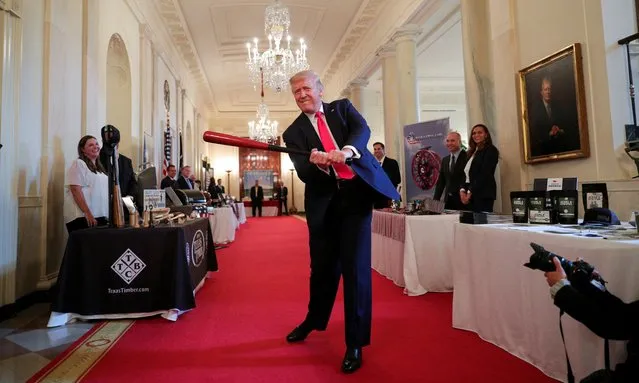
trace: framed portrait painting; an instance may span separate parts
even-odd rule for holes
[[[521,112],[524,161],[529,164],[578,158],[585,158],[590,155],[581,52],[580,43],[575,43],[519,71]]]

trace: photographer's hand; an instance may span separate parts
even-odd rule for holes
[[[548,285],[552,287],[554,285],[559,281],[567,278],[565,271],[564,271],[558,258],[553,256],[552,260],[555,266],[555,271],[549,272],[544,273],[545,278],[546,277]]]

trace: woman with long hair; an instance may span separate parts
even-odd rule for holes
[[[66,174],[66,188],[65,193],[64,216],[67,229],[69,233],[75,230],[107,224],[109,200],[109,190],[108,177],[104,168],[99,159],[100,147],[95,137],[88,135],[81,138],[77,147],[78,158],[73,161]]]
[[[495,199],[496,199],[496,185],[494,174],[499,158],[499,150],[493,145],[490,133],[485,125],[481,124],[476,124],[471,130],[471,136],[469,142],[469,150],[467,153],[468,160],[465,169],[466,177],[466,181],[462,186],[460,190],[460,198],[463,204],[470,210],[477,212],[492,212]]]

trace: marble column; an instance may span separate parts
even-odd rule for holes
[[[400,147],[402,132],[400,128],[399,117],[398,89],[397,80],[398,75],[396,57],[394,47],[390,46],[385,46],[378,54],[381,60],[382,70],[382,85],[383,105],[384,127],[384,139],[386,155],[392,158],[400,158],[401,147]]]
[[[392,38],[395,48],[395,57],[397,72],[397,91],[399,126],[399,131],[395,134],[400,137],[399,142],[403,142],[403,126],[419,122],[419,90],[417,81],[416,64],[416,38],[421,32],[421,28],[416,25],[410,24],[398,29]],[[405,169],[405,158],[403,150],[399,150],[399,154],[398,158],[400,165],[400,169],[402,181],[402,199],[406,202],[405,185],[406,178]]]
[[[490,131],[494,143],[500,151],[500,159],[495,175],[498,193],[494,208],[495,212],[510,213],[510,203],[507,202],[511,191],[525,190],[525,176],[520,148],[519,120],[517,98],[512,96],[517,94],[516,73],[520,67],[513,15],[512,3],[508,0],[462,0],[461,5],[465,79],[465,83],[469,128],[478,123],[485,123]],[[498,75],[506,72],[512,75]],[[490,19],[490,24],[485,22]]]
[[[397,72],[398,106],[400,127],[418,122],[419,120],[419,99],[416,66],[416,38],[421,32],[421,28],[415,25],[407,25],[397,30],[392,39],[395,45]]]
[[[493,92],[494,87],[491,54],[491,48],[490,25],[485,21],[489,19],[488,9],[490,0],[461,0],[462,34],[465,80],[465,90],[466,94],[469,129],[475,124],[482,123],[490,127],[494,126],[494,116],[495,112]]]
[[[364,113],[363,97],[362,93],[363,93],[365,87],[369,84],[368,80],[362,78],[358,78],[353,80],[349,85],[350,100],[357,110],[365,117]]]
[[[19,126],[20,106],[20,81],[22,62],[22,22],[21,17],[22,1],[0,1],[0,31],[3,53],[0,59],[0,142],[2,146],[2,161],[0,161],[0,178],[5,181],[5,186],[0,191],[0,247],[0,306],[15,302],[16,296],[16,272],[18,249],[18,171],[16,167],[16,161],[18,154],[18,138],[17,131]]]

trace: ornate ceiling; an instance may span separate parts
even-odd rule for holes
[[[312,69],[320,73],[325,84],[342,82],[338,76],[353,63],[349,60],[371,36],[371,29],[392,22],[398,23],[411,22],[423,26],[424,30],[418,42],[418,72],[421,90],[440,88],[463,90],[463,74],[458,0],[325,0],[321,2],[310,0],[281,0],[289,8],[291,16],[290,33],[295,40],[303,36],[308,43],[308,58]],[[262,51],[267,43],[264,34],[264,10],[271,0],[155,0],[155,5],[173,42],[200,88],[200,93],[204,94],[214,115],[230,117],[254,113],[260,100],[259,90],[255,90],[249,81],[246,66],[246,42],[258,36]],[[266,89],[265,100],[273,113],[297,112],[297,107],[287,90],[280,94]],[[373,70],[368,70],[371,81],[369,88],[378,91],[381,87],[376,65],[372,63]],[[392,6],[394,13],[389,11]]]

